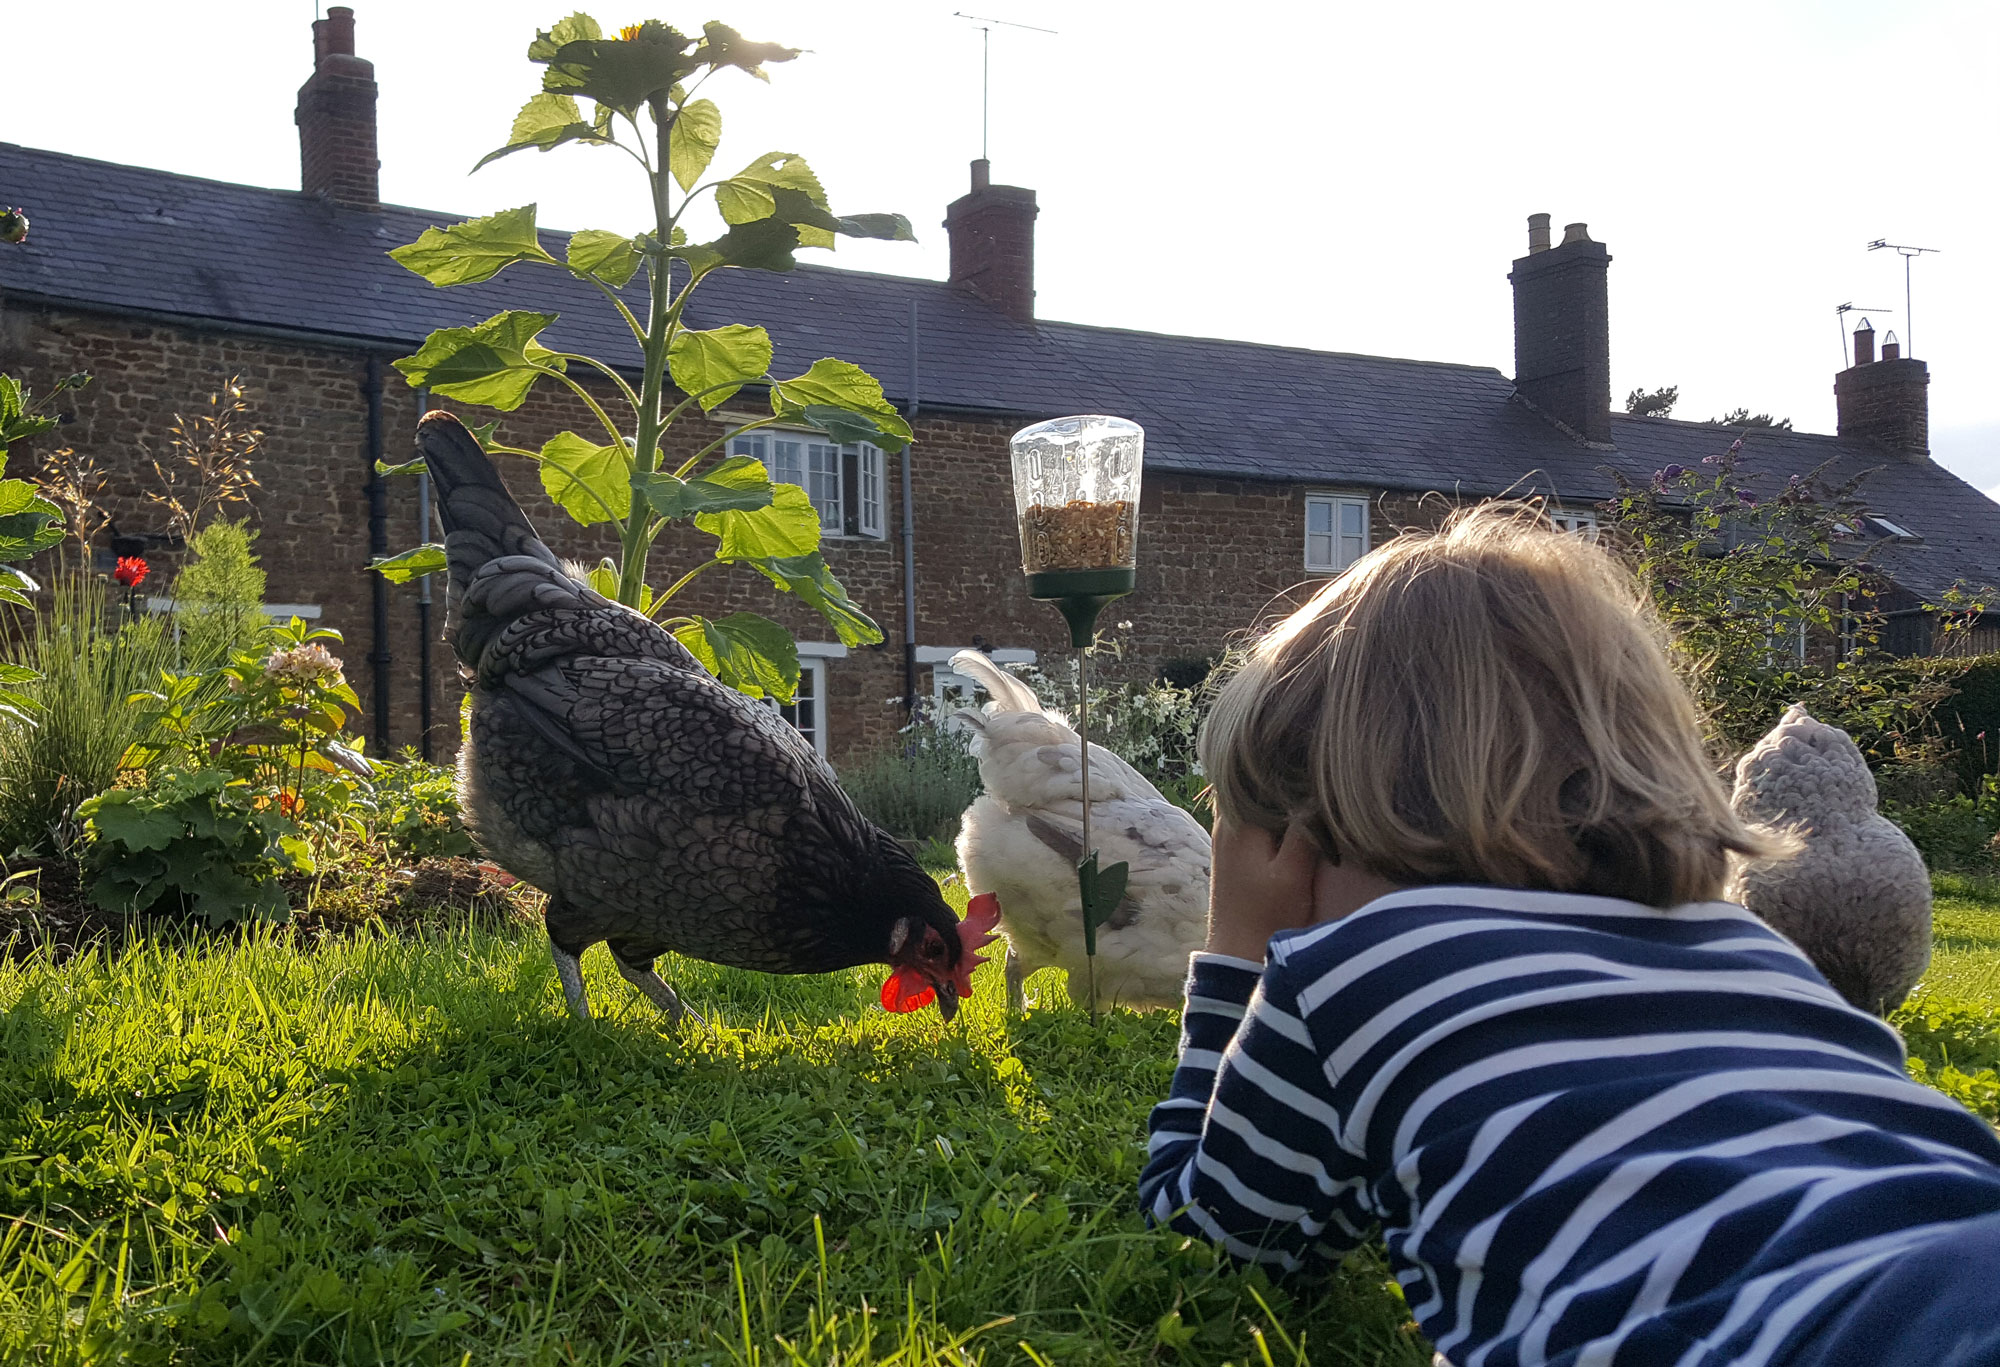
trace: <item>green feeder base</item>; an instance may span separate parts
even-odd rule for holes
[[[1105,605],[1132,592],[1136,583],[1136,571],[1132,568],[1039,572],[1026,574],[1028,596],[1036,600],[1053,601],[1070,625],[1073,648],[1089,648],[1093,642],[1095,621]]]

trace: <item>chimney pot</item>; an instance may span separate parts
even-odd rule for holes
[[[330,8],[325,19],[314,21],[315,61],[316,67],[330,55],[355,55],[353,10],[349,7],[336,6]]]
[[[377,88],[371,63],[355,55],[353,10],[337,5],[313,25],[315,68],[299,91],[295,119],[300,135],[302,191],[347,207],[367,209],[379,208],[379,168],[376,119]]]
[[[1875,333],[1871,322],[1864,317],[1853,334],[1854,356],[1854,366],[1861,366],[1875,363]]]
[[[1546,247],[1547,215],[1532,216],[1529,254],[1515,260],[1509,278],[1514,289],[1516,392],[1541,414],[1588,443],[1607,445],[1611,443],[1608,298],[1608,266],[1611,258],[1604,245],[1590,240],[1582,224],[1570,224],[1560,246]]]
[[[1901,345],[1893,329],[1886,334],[1883,340],[1881,350],[1881,358],[1884,362],[1897,360],[1901,358]]]
[[[971,192],[950,204],[944,223],[950,242],[950,282],[969,291],[1004,314],[1024,323],[1034,321],[1033,247],[1035,218],[1039,215],[1033,190],[990,183],[990,164],[983,158],[972,161]]]
[[[1581,222],[1566,224],[1564,237],[1561,245],[1566,246],[1577,243],[1586,243],[1591,241],[1587,231],[1587,224]]]

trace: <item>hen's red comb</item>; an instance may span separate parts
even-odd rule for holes
[[[997,928],[1000,917],[1000,904],[997,895],[989,892],[974,896],[969,902],[966,917],[959,923],[959,933],[963,955],[955,978],[961,999],[969,1000],[973,991],[971,980],[974,970],[988,959],[980,951],[988,947],[998,938]]]

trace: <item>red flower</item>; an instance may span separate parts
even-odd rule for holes
[[[129,588],[136,588],[147,576],[149,569],[147,562],[141,557],[121,557],[117,561],[113,576],[117,582]]]

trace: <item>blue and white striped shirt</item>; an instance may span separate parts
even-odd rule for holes
[[[1218,1242],[1235,1256],[1292,1268],[1341,1255],[1379,1227],[1408,1302],[1427,1335],[1459,1367],[1529,1364],[1764,1364],[1890,1257],[1965,1220],[2000,1210],[2000,1141],[1975,1115],[1905,1076],[1901,1039],[1883,1022],[1847,1006],[1791,944],[1732,903],[1691,904],[1666,911],[1601,897],[1476,887],[1421,887],[1383,896],[1341,921],[1273,937],[1267,965],[1202,953],[1193,957],[1173,1094],[1154,1110],[1140,1201],[1151,1219]]]

